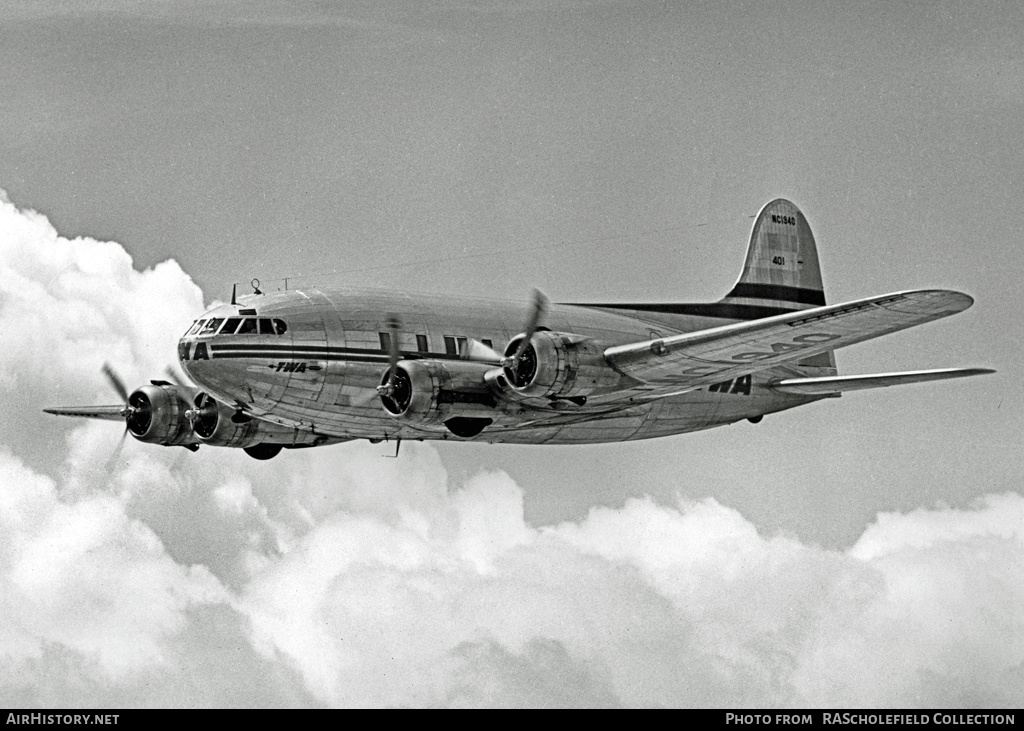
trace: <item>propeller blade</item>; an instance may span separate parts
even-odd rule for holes
[[[350,397],[350,405],[358,407],[367,407],[379,405],[379,398],[384,395],[381,389],[385,388],[383,385],[365,393]]]
[[[129,398],[128,392],[123,382],[120,378],[114,371],[108,363],[104,363],[101,370],[108,379],[113,387],[125,403],[127,403]]]
[[[501,364],[502,356],[494,350],[485,344],[475,339],[470,338],[460,348],[460,358],[472,361],[496,364]]]
[[[183,380],[169,364],[164,371],[171,381],[182,388],[188,389],[192,388],[191,386],[186,384]]]
[[[514,369],[530,344],[531,339],[547,311],[549,300],[540,290],[535,288],[532,292],[531,310],[523,338],[511,359],[502,359],[502,364]]]
[[[114,389],[122,397],[122,405],[112,405],[69,407],[50,407],[42,410],[46,413],[60,415],[119,421],[131,418],[136,409],[129,404],[129,395],[124,383],[108,363],[103,364],[101,371],[107,378]]]
[[[118,460],[126,442],[126,437],[128,433],[128,427],[126,426],[124,430],[123,429],[118,443],[106,464],[106,469],[108,473],[112,471],[115,465]]]
[[[379,386],[376,391],[382,396],[389,396],[394,392],[394,388],[397,369],[397,365],[401,356],[399,344],[399,336],[401,328],[401,323],[397,315],[389,314],[387,321],[387,327],[389,334],[389,354],[388,377],[386,385]]]

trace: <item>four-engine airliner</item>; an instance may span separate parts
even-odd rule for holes
[[[487,300],[357,289],[302,289],[240,297],[205,312],[179,340],[178,362],[196,386],[156,379],[130,393],[109,367],[104,369],[124,403],[110,406],[50,408],[49,413],[125,421],[129,433],[143,442],[196,449],[201,445],[239,447],[257,459],[269,459],[285,448],[311,447],[353,440],[441,439],[524,444],[582,444],[643,439],[684,433],[761,417],[849,391],[991,373],[987,368],[964,368],[848,376],[837,373],[834,350],[961,312],[974,303],[969,295],[941,289],[908,290],[831,305],[826,304],[815,241],[805,216],[793,203],[779,198],[767,204],[755,219],[743,272],[732,290],[720,301],[700,304],[550,303],[536,290],[531,306]]]

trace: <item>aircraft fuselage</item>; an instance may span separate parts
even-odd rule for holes
[[[239,298],[239,305],[223,305],[207,312],[199,322],[218,320],[249,319],[248,326],[231,327],[232,335],[189,331],[179,342],[179,361],[193,382],[222,402],[240,407],[246,414],[308,434],[317,444],[350,439],[463,439],[442,423],[409,423],[387,413],[376,391],[388,369],[388,318],[396,315],[400,323],[399,344],[402,359],[449,363],[467,372],[494,370],[494,364],[468,362],[459,355],[468,339],[479,341],[499,352],[523,329],[526,313],[521,303],[367,290],[342,290],[300,290]],[[533,419],[513,402],[494,400],[485,392],[461,394],[460,413],[491,421],[473,441],[536,444],[583,444],[642,439],[701,430],[797,406],[817,399],[778,393],[765,387],[766,382],[798,372],[782,366],[658,400],[644,401],[642,387],[634,404],[595,395],[586,400],[552,401],[550,415]],[[544,329],[592,338],[604,347],[669,336],[736,322],[723,316],[732,312],[689,314],[614,310],[575,305],[551,305],[544,320]]]

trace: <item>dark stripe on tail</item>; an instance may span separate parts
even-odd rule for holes
[[[820,290],[808,289],[788,286],[740,282],[725,296],[732,297],[767,299],[821,306],[826,304],[824,292]]]

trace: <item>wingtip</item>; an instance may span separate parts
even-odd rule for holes
[[[974,298],[968,294],[954,290],[942,289],[917,289],[897,292],[893,295],[934,309],[941,310],[941,316],[946,316],[962,312],[970,308],[974,303]]]

